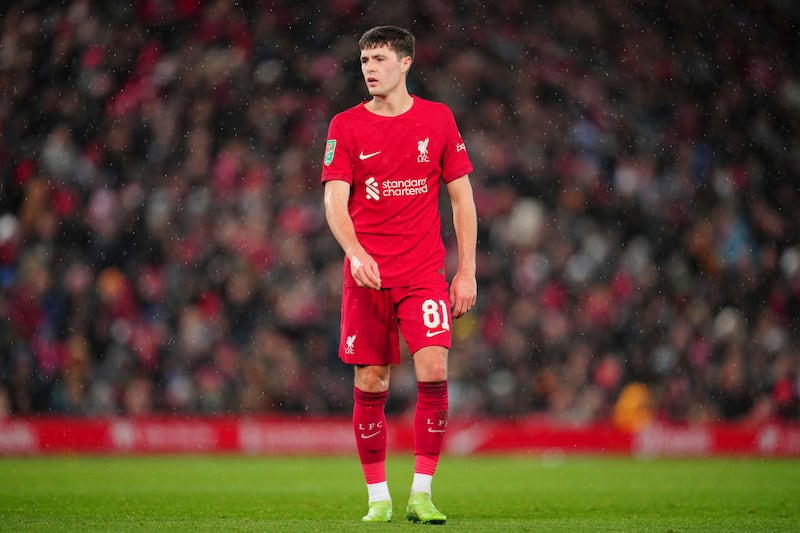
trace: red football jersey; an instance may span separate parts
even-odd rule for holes
[[[367,252],[377,261],[383,287],[411,286],[445,279],[444,264],[445,252],[441,237],[441,227],[438,201],[441,181],[446,183],[472,172],[473,168],[451,111],[446,105],[413,96],[413,106],[402,115],[389,117],[377,115],[367,110],[363,103],[334,116],[329,127],[323,162],[322,181],[341,180],[351,183],[351,191],[348,208],[360,242]],[[355,286],[347,258],[344,267],[344,285]]]

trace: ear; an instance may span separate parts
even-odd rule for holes
[[[411,56],[406,56],[401,59],[401,68],[404,73],[408,71],[409,70],[413,60],[412,60]]]

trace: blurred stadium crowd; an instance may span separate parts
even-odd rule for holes
[[[346,413],[351,406],[352,372],[336,359],[342,254],[325,225],[319,176],[327,119],[366,97],[358,66],[357,36],[375,24],[405,25],[419,37],[411,91],[451,105],[476,168],[472,177],[479,214],[479,304],[470,316],[456,322],[451,367],[452,416],[542,416],[573,423],[608,419],[621,398],[650,415],[677,422],[797,420],[800,385],[800,70],[797,59],[800,7],[791,1],[556,2],[423,0],[391,3],[339,0],[329,2],[150,0],[129,2],[17,0],[0,9],[0,414],[29,415]],[[416,393],[409,364],[394,369],[391,412],[404,413]],[[454,266],[456,247],[450,227],[444,232]]]

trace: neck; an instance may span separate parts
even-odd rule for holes
[[[384,116],[396,116],[404,113],[410,109],[413,104],[413,99],[409,93],[405,91],[400,93],[387,95],[376,95],[368,102],[365,105],[368,110],[373,113]]]

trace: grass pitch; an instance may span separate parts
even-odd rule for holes
[[[800,531],[800,461],[741,459],[640,460],[627,458],[512,456],[495,457],[443,458],[434,483],[434,501],[449,517],[445,526],[426,526],[408,523],[403,514],[413,467],[409,457],[392,457],[388,465],[389,483],[394,497],[395,519],[391,524],[362,524],[359,519],[366,511],[366,492],[356,457],[159,456],[155,457],[60,457],[0,459],[0,531],[249,531],[268,532],[409,531],[419,527],[469,531],[537,531],[692,532],[696,531],[765,532]]]

